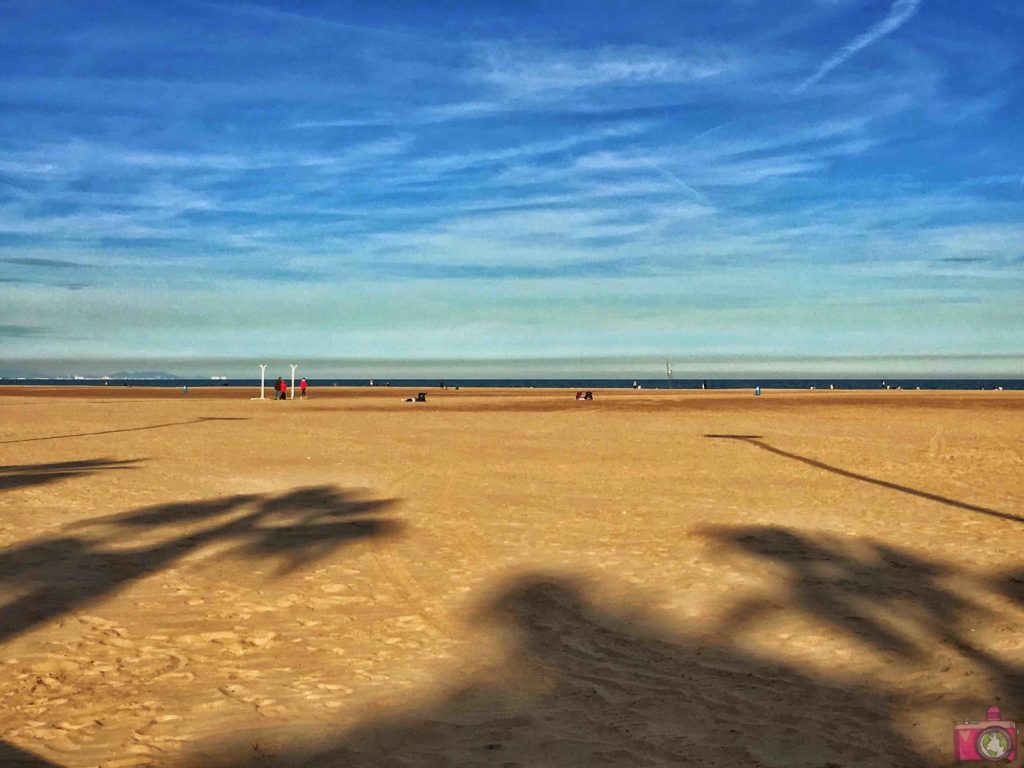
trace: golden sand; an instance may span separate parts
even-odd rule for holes
[[[0,391],[0,765],[76,766],[642,766],[914,766],[950,763],[952,720],[982,718],[991,703],[1024,720],[1024,395],[1018,393],[838,392],[596,392],[594,402],[577,402],[566,392],[519,390],[431,390],[426,404],[401,403],[408,390],[314,389],[306,402],[251,402],[249,390],[112,387]]]

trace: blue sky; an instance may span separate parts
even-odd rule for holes
[[[448,360],[498,373],[501,360],[547,359],[551,373],[584,358],[628,376],[672,358],[682,370],[814,372],[817,358],[846,373],[1024,374],[1024,4],[1011,0],[704,0],[616,3],[241,3],[198,0],[109,4],[0,1],[0,359],[41,371],[58,361],[185,366],[192,360],[335,360]]]

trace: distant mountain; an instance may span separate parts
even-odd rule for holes
[[[110,379],[164,379],[173,380],[183,378],[167,372],[157,371],[119,371],[108,375]]]

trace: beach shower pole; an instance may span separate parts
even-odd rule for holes
[[[297,365],[291,363],[291,388],[290,399],[294,400],[295,374],[296,369]]]
[[[265,370],[267,366],[266,364],[259,364],[258,366],[261,370],[261,379],[260,392],[261,390],[260,398],[261,400],[265,399],[264,391],[265,389]]]

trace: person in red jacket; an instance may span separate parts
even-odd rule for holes
[[[300,382],[300,397],[305,399],[307,388],[307,380],[303,377]]]

